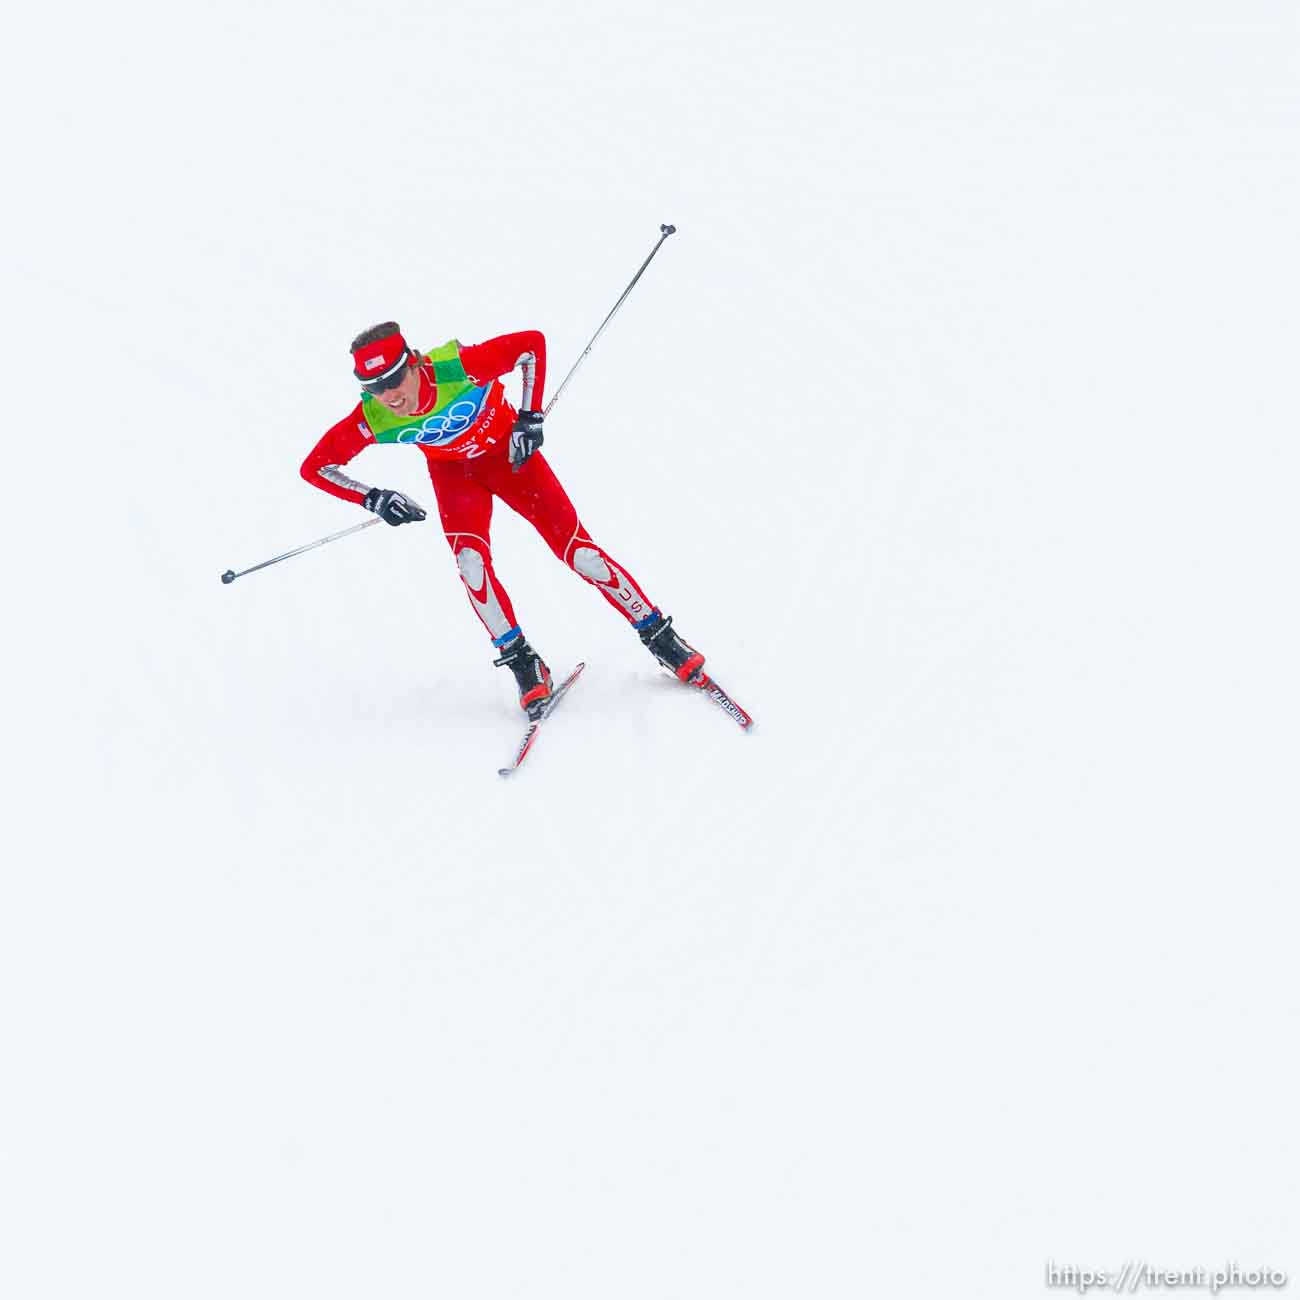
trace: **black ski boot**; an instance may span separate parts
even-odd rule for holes
[[[537,653],[521,634],[505,648],[502,656],[494,661],[494,666],[509,666],[516,680],[520,695],[520,705],[526,712],[531,720],[537,720],[543,713],[552,691],[552,679],[548,668]]]
[[[670,670],[683,682],[689,682],[699,674],[705,661],[705,657],[681,639],[671,628],[672,618],[663,616],[656,608],[653,621],[639,630],[639,636],[661,665]]]

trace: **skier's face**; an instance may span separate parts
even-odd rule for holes
[[[419,386],[419,367],[412,363],[407,368],[401,383],[376,395],[381,402],[396,414],[411,414],[416,411]]]

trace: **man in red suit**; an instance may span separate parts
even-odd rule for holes
[[[549,669],[523,635],[509,597],[494,568],[490,542],[491,503],[496,496],[531,523],[559,559],[590,584],[631,624],[659,662],[686,683],[700,674],[705,657],[683,641],[627,570],[591,538],[542,453],[546,344],[540,331],[520,331],[466,347],[453,340],[424,354],[410,349],[396,322],[385,322],[360,333],[351,345],[354,374],[363,396],[351,413],[327,431],[304,461],[300,474],[313,486],[372,511],[393,526],[421,520],[426,512],[399,492],[371,487],[344,474],[343,466],[373,443],[413,443],[425,454],[442,524],[470,602],[501,654],[495,664],[510,667],[518,685],[521,705],[532,718],[540,716],[553,689]],[[507,401],[500,377],[522,370],[522,391],[518,410]]]

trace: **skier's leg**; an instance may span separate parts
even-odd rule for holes
[[[657,610],[631,574],[592,539],[579,519],[575,508],[542,454],[533,454],[517,474],[505,469],[494,474],[493,489],[508,505],[533,525],[559,559],[590,584],[638,630],[652,621]]]
[[[521,633],[508,595],[495,574],[490,547],[491,491],[477,480],[464,463],[429,460],[428,464],[444,533],[450,546],[469,600],[501,654],[494,664],[509,667],[517,682],[521,706],[533,717],[538,716],[553,688],[549,669]]]
[[[497,647],[505,646],[520,633],[509,596],[495,574],[490,547],[491,492],[466,474],[464,466],[458,463],[428,460],[429,474],[434,487],[442,526],[470,602]]]
[[[662,614],[627,571],[590,537],[578,518],[576,510],[541,452],[533,454],[517,474],[497,471],[493,477],[492,488],[513,509],[533,524],[554,552],[565,563],[599,591],[629,621],[658,662],[685,682],[699,676],[706,658],[673,630],[671,617]]]

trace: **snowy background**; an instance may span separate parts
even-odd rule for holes
[[[0,919],[0,1295],[15,1298],[445,1297],[603,1299],[1046,1295],[1045,1264],[1300,1267],[1296,916],[1296,493],[1300,19],[1288,2],[686,5],[159,4],[28,8],[7,20],[3,359],[9,397],[5,664],[8,816]],[[305,451],[353,402],[346,343],[390,315],[423,345],[538,326],[549,336],[553,390],[655,240],[660,221],[679,227],[555,410],[546,450],[595,536],[630,567],[759,722],[752,736],[661,675],[618,619],[504,508],[495,516],[495,557],[529,635],[558,670],[584,657],[589,671],[517,780],[498,780],[520,718],[435,527],[375,529],[223,588],[217,578],[361,518],[296,477]],[[375,448],[353,463],[359,476],[433,502],[418,452]]]

